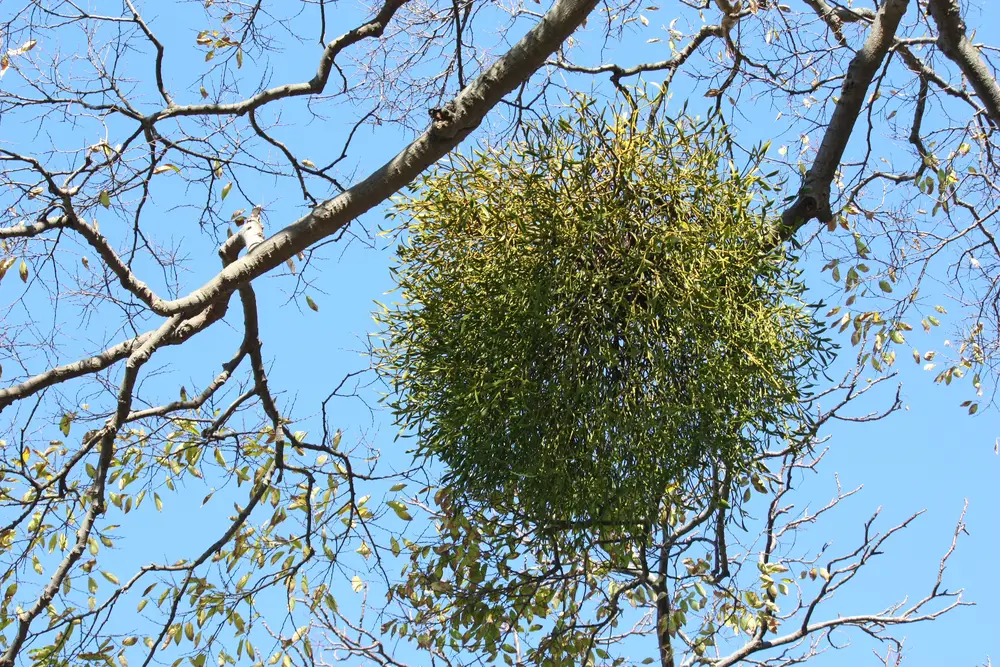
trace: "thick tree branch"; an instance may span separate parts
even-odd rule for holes
[[[966,35],[966,27],[961,15],[958,0],[929,0],[928,9],[939,30],[937,43],[943,54],[957,64],[972,86],[994,124],[1000,127],[1000,86],[979,51],[969,40]]]
[[[117,277],[124,288],[152,308],[162,301],[147,284],[138,278],[120,258],[105,237],[98,232],[96,228],[78,218],[75,214],[65,214],[56,218],[37,221],[33,224],[22,224],[0,228],[0,239],[17,238],[32,238],[52,229],[71,229],[79,233],[98,254],[106,265]]]
[[[30,378],[19,384],[0,390],[0,412],[13,403],[48,387],[70,379],[98,372],[128,357],[147,342],[154,332],[148,332],[122,342],[94,356],[48,370]],[[225,315],[228,305],[228,299],[218,301],[199,313],[185,320],[168,335],[162,346],[170,346],[182,344],[196,334],[218,321]]]
[[[881,6],[873,22],[865,42],[850,64],[836,105],[814,162],[804,178],[796,199],[783,213],[779,233],[781,240],[789,239],[810,220],[817,218],[822,221],[829,221],[833,216],[830,202],[832,182],[839,167],[856,122],[864,105],[870,85],[893,43],[896,31],[908,5],[908,0],[887,0]]]
[[[250,253],[226,268],[206,284],[185,297],[161,304],[160,314],[193,313],[248,281],[269,271],[320,240],[330,236],[407,185],[428,167],[456,147],[480,124],[487,113],[505,96],[531,75],[578,27],[594,8],[597,0],[557,0],[553,6],[525,36],[445,107],[447,119],[436,121],[425,132],[390,161],[342,194],[317,206],[309,214],[276,233]]]

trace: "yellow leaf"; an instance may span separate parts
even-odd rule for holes
[[[402,502],[393,500],[386,503],[391,507],[398,517],[406,521],[410,521],[412,517],[408,512],[407,508]]]
[[[8,54],[13,56],[22,55],[28,52],[34,48],[37,44],[37,40],[29,40],[20,46],[19,48],[8,51]]]

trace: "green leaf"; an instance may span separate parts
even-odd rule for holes
[[[230,181],[222,188],[221,195],[221,199],[224,201],[229,194],[234,184]]]
[[[393,509],[397,516],[402,519],[408,521],[412,520],[412,517],[409,513],[406,505],[399,501],[391,500],[386,503],[389,507]]]
[[[892,284],[888,281],[883,279],[878,282],[879,286],[883,292],[890,293],[892,292]]]
[[[105,208],[109,208],[111,203],[109,194],[106,190],[102,190],[99,196],[99,201],[101,205]]]
[[[306,295],[305,298],[307,304],[310,309],[314,311],[318,311],[319,310],[318,306],[315,302],[310,296]]]
[[[69,436],[73,417],[70,413],[65,413],[62,418],[59,425],[60,430],[64,436]]]
[[[854,238],[855,240],[857,255],[863,259],[867,259],[867,255],[869,251],[868,247],[866,245],[859,235],[855,234]]]

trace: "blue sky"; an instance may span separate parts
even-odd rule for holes
[[[832,541],[835,552],[852,548],[860,536],[863,522],[879,507],[883,513],[877,525],[886,528],[923,509],[927,513],[888,543],[887,551],[826,608],[828,614],[877,610],[904,597],[919,598],[930,589],[966,498],[968,535],[962,536],[945,578],[947,588],[963,588],[975,607],[958,610],[938,621],[904,628],[907,667],[983,664],[988,655],[1000,656],[996,619],[1000,617],[1000,585],[995,556],[1000,551],[999,488],[1000,458],[993,452],[999,433],[994,410],[969,418],[958,404],[968,397],[956,388],[933,384],[931,374],[905,359],[899,365],[905,409],[878,423],[837,423],[826,431],[830,449],[817,474],[804,478],[797,499],[814,507],[822,506],[836,490],[835,475],[845,488],[865,487],[804,538],[811,549]],[[301,297],[289,301],[296,279],[268,276],[257,282],[265,356],[271,363],[271,387],[280,393],[280,403],[301,421],[294,428],[317,430],[319,403],[347,373],[368,366],[365,350],[375,302],[390,299],[392,247],[376,233],[386,224],[379,209],[351,225],[355,239],[324,248],[308,276],[313,285],[305,291],[320,305],[317,313],[308,309]],[[157,238],[179,245],[188,256],[181,292],[196,288],[217,271],[216,240],[188,218],[187,193],[176,183],[166,183],[154,193]],[[320,163],[337,154],[346,133],[365,109],[345,103],[321,103],[314,117],[303,101],[282,105],[280,137],[301,156]],[[184,93],[183,102],[196,100],[195,73],[204,69],[202,53],[194,48],[194,35],[203,27],[197,3],[162,12],[158,3],[146,2],[149,23],[172,48],[167,67],[168,86]],[[379,386],[360,389],[372,412],[358,399],[335,399],[331,421],[344,430],[344,444],[362,443],[381,452],[382,465],[403,470],[410,462],[385,413],[377,407]],[[167,350],[156,363],[170,371],[153,379],[164,395],[174,395],[177,385],[203,386],[238,342],[239,332],[222,324],[182,349]],[[227,212],[261,202],[265,205],[269,233],[302,215],[304,207],[295,183],[241,172],[238,190],[223,203]],[[135,524],[131,543],[168,536],[163,551],[192,549],[213,534],[205,511],[192,502],[164,517]],[[344,176],[363,175],[396,153],[414,133],[386,124],[359,130]],[[745,143],[773,138],[772,152],[782,145],[796,146],[797,128],[775,138],[767,135],[779,127],[774,106],[741,98],[734,126]],[[298,45],[285,37],[286,52],[268,57],[269,82],[303,81],[312,75],[318,47],[313,39]],[[648,44],[637,24],[635,32],[620,42],[610,42],[598,58],[626,63],[663,58],[663,43]],[[860,633],[851,634],[857,645],[849,654],[832,653],[815,664],[878,664]],[[836,293],[816,257],[806,259],[805,279],[818,298]],[[336,5],[331,35],[362,16],[343,3]],[[650,13],[650,35],[674,19],[675,2]],[[912,334],[909,342],[921,349],[940,348],[943,331]],[[890,400],[894,384],[859,404],[857,411],[877,410]],[[110,212],[100,218],[107,235],[126,239],[124,223]],[[677,77],[670,107],[678,108],[692,85],[686,76]],[[1000,16],[995,6],[970,18],[970,24],[996,25]],[[118,320],[94,320],[87,331],[97,340]],[[600,41],[594,27],[580,37],[594,54]],[[0,119],[0,138],[13,142],[11,123]],[[69,359],[87,343],[68,340],[64,352]],[[0,290],[5,304],[16,285],[9,275]],[[315,21],[301,16],[287,25],[313,30]],[[876,137],[876,147],[892,155],[899,147]],[[701,95],[692,98],[691,112],[708,105]],[[61,322],[67,332],[82,327],[79,319]],[[340,596],[352,596],[345,578]],[[49,124],[57,136],[70,130]],[[502,126],[500,110],[491,119]]]

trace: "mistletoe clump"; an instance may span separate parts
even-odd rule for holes
[[[723,467],[731,472],[750,462],[773,437],[784,437],[802,419],[798,407],[823,341],[791,262],[774,236],[775,218],[766,195],[771,188],[759,169],[764,151],[753,151],[740,169],[729,158],[732,144],[722,121],[685,118],[640,124],[635,113],[608,119],[585,102],[570,117],[530,128],[523,141],[460,158],[426,176],[410,196],[396,203],[407,233],[394,272],[402,302],[382,309],[377,318],[385,328],[379,363],[391,381],[390,403],[403,433],[416,437],[416,453],[445,463],[445,483],[455,498],[474,505],[510,508],[537,519],[578,522],[647,523],[655,519],[669,486],[685,476]]]

